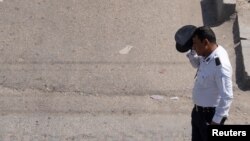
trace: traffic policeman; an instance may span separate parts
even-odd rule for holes
[[[192,36],[193,45],[191,51],[187,55],[193,67],[198,69],[196,73],[192,99],[193,99],[194,107],[192,113],[192,141],[207,141],[207,125],[212,124],[223,124],[229,115],[229,111],[231,103],[233,98],[232,81],[232,69],[230,61],[227,52],[221,45],[217,45],[216,41],[216,37],[214,33],[210,27],[203,26],[197,28],[194,32]]]

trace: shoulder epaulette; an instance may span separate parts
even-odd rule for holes
[[[215,60],[216,66],[222,65],[221,64],[219,57],[216,57]]]

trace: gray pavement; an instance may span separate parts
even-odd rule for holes
[[[180,76],[179,73],[183,74],[187,70],[181,68],[187,68],[192,74],[196,72],[187,64],[185,55],[177,53],[175,49],[175,45],[173,36],[177,29],[186,24],[190,24],[201,25],[201,17],[199,0],[194,0],[194,5],[187,6],[188,2],[174,2],[169,1],[163,2],[159,0],[150,2],[138,1],[111,1],[107,2],[74,0],[74,1],[65,0],[45,1],[41,0],[31,1],[9,1],[7,0],[0,3],[1,9],[1,15],[0,25],[1,35],[0,39],[1,45],[1,54],[0,59],[1,67],[0,82],[2,86],[17,89],[35,89],[46,91],[97,93],[103,94],[118,93],[135,93],[142,94],[146,91],[162,91],[186,89],[191,86],[190,76]],[[125,54],[121,54],[118,52],[128,46],[133,47],[129,53]],[[184,79],[188,82],[176,85],[180,79]],[[197,12],[191,12],[190,9],[197,9]],[[180,17],[171,15],[184,15]]]
[[[0,140],[7,141],[19,140],[24,141],[71,141],[94,140],[146,140],[189,141],[191,136],[190,113],[192,107],[191,94],[193,80],[196,70],[192,68],[184,54],[178,53],[175,49],[174,34],[181,26],[189,24],[202,25],[202,14],[200,0],[181,1],[159,0],[113,0],[109,1],[89,0],[3,0],[0,4],[0,125]],[[219,43],[227,49],[235,72],[236,72],[236,58],[232,33],[234,20],[224,23],[214,28]],[[249,123],[249,105],[243,101],[250,98],[238,88],[234,73],[234,87],[235,97],[241,101],[234,104],[230,123]],[[156,100],[149,97],[153,95],[163,95],[163,100]],[[178,97],[178,100],[172,100],[171,97]]]
[[[11,140],[32,141],[76,141],[91,140],[95,141],[104,140],[123,140],[144,141],[157,140],[169,140],[173,141],[190,140],[190,112],[192,105],[190,97],[195,70],[191,68],[185,55],[178,53],[175,49],[174,35],[178,28],[186,24],[202,25],[202,21],[199,0],[192,0],[192,5],[187,1],[164,1],[160,0],[148,1],[135,1],[113,0],[109,1],[89,0],[22,0],[4,0],[0,5],[0,48],[1,52],[0,59],[0,93],[1,97],[0,108],[0,140],[7,141]],[[159,101],[150,98],[151,95],[161,95],[165,98]],[[169,100],[173,96],[177,96],[181,99],[177,101]]]

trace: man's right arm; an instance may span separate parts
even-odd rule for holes
[[[192,50],[188,52],[186,56],[188,57],[191,64],[194,68],[198,68],[200,64],[200,58],[194,50]]]

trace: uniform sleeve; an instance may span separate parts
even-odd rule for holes
[[[194,68],[198,68],[200,64],[200,58],[194,50],[190,50],[192,51],[188,52],[186,56],[188,57],[191,64]]]
[[[213,118],[213,121],[217,123],[220,123],[223,117],[227,117],[228,115],[230,106],[232,102],[233,97],[232,82],[232,70],[231,65],[227,65],[229,66],[217,66],[217,69],[215,77],[216,83],[218,87],[220,99],[219,104],[216,108],[216,110],[215,114]]]

